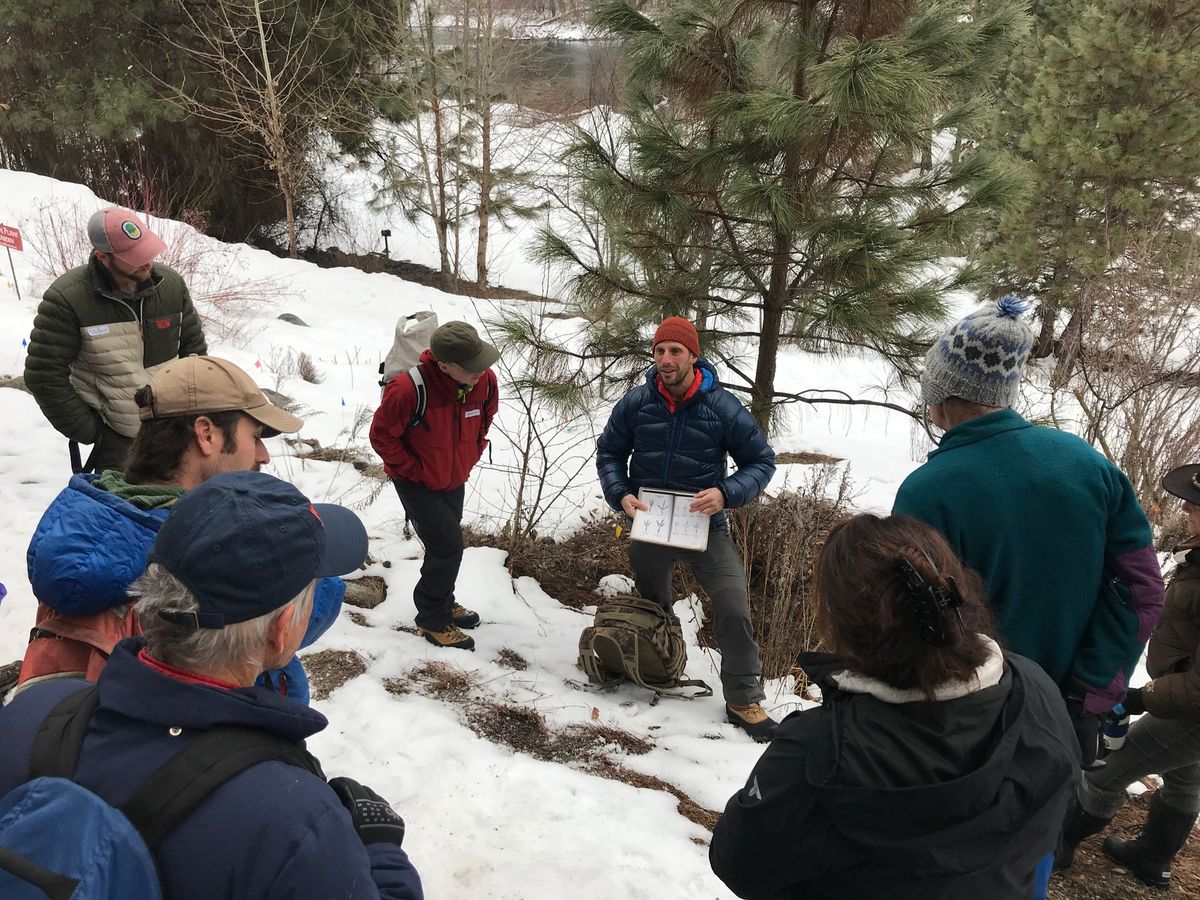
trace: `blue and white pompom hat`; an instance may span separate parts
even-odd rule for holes
[[[1024,368],[1035,339],[1033,331],[1020,317],[1030,308],[1030,301],[1007,294],[999,300],[967,316],[934,344],[927,353],[921,381],[921,400],[928,405],[940,403],[953,396],[984,406],[1001,408],[1013,406],[1017,399]]]

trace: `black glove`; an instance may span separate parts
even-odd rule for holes
[[[355,828],[364,845],[379,842],[390,842],[402,847],[406,824],[386,800],[372,790],[349,778],[337,777],[328,782],[350,814]]]
[[[1146,712],[1146,707],[1144,701],[1142,688],[1129,688],[1122,703],[1126,711],[1130,715],[1140,715]]]
[[[1094,766],[1098,757],[1103,721],[1103,715],[1086,712],[1082,699],[1067,698],[1066,705],[1081,752],[1081,765],[1085,770]]]

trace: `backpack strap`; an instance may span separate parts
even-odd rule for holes
[[[602,664],[593,649],[592,642],[595,632],[595,628],[590,626],[582,630],[579,642],[579,649],[578,664],[588,677],[590,682],[600,685],[609,685],[623,680],[624,675],[610,672]]]
[[[67,696],[54,706],[44,719],[32,745],[29,767],[29,780],[43,776],[73,779],[77,765],[83,741],[87,733],[92,717],[99,705],[99,695],[95,685],[90,685]]]
[[[0,845],[0,871],[6,871],[17,878],[39,889],[48,900],[71,900],[75,897],[80,881],[44,868],[31,860]]]
[[[409,428],[414,427],[422,422],[426,413],[428,398],[427,389],[422,375],[419,366],[413,366],[408,370],[408,374],[414,386],[416,393],[416,406],[407,426]]]
[[[218,788],[230,779],[260,762],[279,761],[307,770],[324,781],[324,775],[318,762],[303,746],[264,731],[250,727],[220,726],[205,732],[156,771],[120,808],[152,850],[196,808]]]
[[[264,761],[279,761],[307,770],[324,781],[325,777],[318,762],[303,746],[262,730],[250,727],[218,726],[199,736],[151,775],[120,809],[139,832],[151,850],[176,827],[219,786],[252,766]],[[29,780],[45,776],[74,780],[81,748],[99,701],[98,688],[92,684],[67,696],[50,710],[34,740],[30,756]]]

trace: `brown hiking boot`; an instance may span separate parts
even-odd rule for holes
[[[474,651],[475,643],[471,636],[466,635],[453,624],[449,624],[443,629],[437,630],[418,628],[418,632],[429,642],[436,646]]]
[[[472,629],[479,625],[481,620],[478,613],[466,608],[456,602],[452,608],[451,619],[454,626],[465,629]]]
[[[764,743],[769,742],[774,736],[778,723],[770,718],[759,702],[744,705],[727,704],[726,709],[728,721],[744,731],[757,742]]]

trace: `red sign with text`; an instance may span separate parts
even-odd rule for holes
[[[0,247],[6,247],[13,250],[22,251],[23,245],[19,229],[1,224],[0,225]]]

